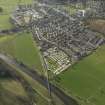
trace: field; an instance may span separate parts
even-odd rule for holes
[[[31,68],[35,69],[36,68],[40,74],[41,73],[43,72],[43,68],[41,60],[40,53],[35,42],[33,42],[32,36],[29,32],[29,34],[25,33],[21,33],[21,34],[10,36],[2,37],[0,40],[0,51],[1,53],[5,53],[12,56],[18,60],[18,61],[22,62]]]
[[[24,88],[20,82],[15,80],[9,73],[5,73],[4,75],[0,73],[0,105],[13,105],[15,102],[15,105],[26,105],[22,102],[23,100],[24,99],[28,104],[29,98],[28,96],[27,93]],[[4,67],[0,62],[0,70],[3,69],[3,70],[7,70],[6,67]],[[17,99],[19,98],[22,100]]]
[[[6,79],[2,80],[4,79],[0,79],[0,95],[1,93],[0,98],[0,105],[11,105],[15,103],[15,105],[19,105],[17,104],[21,105],[25,105],[20,99],[19,101],[17,97],[21,97],[22,99],[22,97],[26,100],[28,100],[28,97],[25,91],[24,90],[24,89],[21,84],[13,80],[8,80]],[[17,91],[19,92],[16,92]]]
[[[12,13],[14,9],[15,9],[19,2],[19,0],[0,0],[0,7],[4,8],[3,9],[3,11],[4,12],[0,13],[0,29],[9,29],[13,26],[12,25],[9,21],[10,16]],[[21,4],[27,4],[28,2],[28,4],[32,2],[32,0],[21,0]]]
[[[62,7],[67,11],[69,11],[67,12],[71,14],[69,15],[72,15],[76,13],[77,11],[77,9],[76,8],[72,6],[67,5]]]
[[[85,58],[58,76],[59,81],[54,81],[55,85],[56,84],[66,92],[71,95],[76,99],[83,105],[105,105],[105,57],[105,46],[103,46],[98,49],[91,55]],[[35,69],[36,67],[38,73],[42,74],[44,69],[43,70],[42,63],[40,53],[37,45],[33,40],[32,35],[33,34],[24,32],[22,33],[17,34],[10,36],[0,37],[0,53],[3,53],[11,56],[15,58],[20,62],[22,62],[31,68]],[[0,97],[0,105],[9,103],[11,100],[10,105],[13,105],[16,100],[17,103],[14,105],[20,105],[22,104],[18,102],[14,96],[14,94],[17,96],[25,97],[26,93],[23,88],[21,84],[13,80],[4,80],[0,78],[0,93],[1,91],[5,93],[4,97]],[[9,22],[9,18],[12,11],[13,11],[19,0],[0,0],[0,7],[4,8],[3,9],[3,13],[0,16],[0,30],[3,29],[9,29],[13,27],[11,23]],[[48,94],[45,88],[36,81],[34,80],[29,76],[21,72],[21,70],[16,70],[22,73],[19,73],[23,76],[38,93],[37,95],[36,93],[36,100],[38,100],[38,105],[46,105],[47,102],[46,102],[44,98],[46,98],[43,94],[47,96]],[[72,7],[71,11],[69,6],[65,8],[70,11],[71,15],[72,14],[76,12],[76,9]],[[31,0],[22,0],[22,3],[31,3]],[[2,103],[1,100],[5,100],[3,101],[7,103]],[[11,101],[12,97],[14,101]],[[18,93],[15,91],[19,91]],[[7,95],[8,97],[7,99],[6,97]]]
[[[43,70],[39,55],[39,52],[36,45],[34,44],[36,43],[33,43],[32,35],[30,33],[29,35],[25,33],[23,33],[19,35],[7,36],[5,37],[0,39],[0,51],[4,53],[7,53],[18,59],[20,61],[21,61],[31,67],[34,68],[36,67],[38,70]],[[0,0],[0,7],[4,8],[3,9],[3,13],[0,14],[0,29],[8,29],[12,27],[13,27],[11,23],[9,21],[10,16],[12,12],[14,9],[14,7],[15,9],[18,3],[19,5],[19,0],[6,0],[4,3],[4,0]],[[21,0],[20,4],[29,4],[33,1],[31,0]]]
[[[63,88],[66,92],[70,94],[78,100],[83,105],[105,105],[105,45],[96,50],[92,55],[91,55],[86,58],[85,58],[75,65],[67,70],[67,71],[58,76],[60,81],[56,82],[56,84]]]
[[[1,38],[0,39],[0,51],[4,53],[7,53],[14,57],[20,61],[28,65],[29,67],[38,69],[41,73],[43,70],[43,68],[41,62],[39,53],[38,49],[35,42],[34,44],[33,42],[32,35],[27,33],[21,33],[23,34],[8,36]],[[0,0],[0,7],[4,8],[3,9],[3,11],[0,15],[0,30],[3,29],[8,29],[13,27],[11,23],[9,21],[10,16],[14,9],[14,7],[15,9],[18,3],[19,5],[19,0],[5,0],[5,3],[4,0]],[[29,4],[33,1],[31,0],[21,0],[20,4]]]
[[[38,71],[36,72],[42,73],[43,70],[42,63],[41,63],[39,51],[35,42],[33,42],[32,35],[33,34],[22,32],[24,33],[19,34],[15,34],[10,36],[6,35],[8,36],[2,37],[0,35],[0,53],[6,54],[13,57],[19,61],[20,62],[22,62],[31,68],[35,69],[35,67]],[[1,75],[0,78],[0,105],[29,105],[29,96],[28,98],[27,93],[24,89],[20,82],[18,82],[13,79],[5,78],[1,78]],[[4,8],[2,13],[0,13],[0,30],[5,29],[10,29],[14,26],[10,23],[9,19],[11,14],[16,7],[19,1],[20,0],[0,0],[0,7]],[[35,93],[32,94],[35,95],[35,100],[37,101],[37,105],[47,105],[47,101],[43,98],[41,94],[37,93],[36,90],[40,90],[42,94],[47,94],[43,88],[44,87],[40,87],[40,84],[36,81],[32,80],[32,78],[25,74],[22,73],[19,74],[22,75],[31,86],[35,89]],[[29,4],[33,1],[31,0],[21,0],[21,4]],[[20,69],[19,71],[21,71]],[[25,101],[26,99],[26,103]]]
[[[31,68],[36,69],[38,73],[42,74],[43,72],[43,68],[40,53],[37,45],[33,39],[32,35],[33,34],[24,32],[22,33],[18,34],[13,34],[9,36],[8,35],[3,37],[1,35],[0,38],[0,53],[6,54],[7,55],[13,58],[19,60],[17,61],[22,62]],[[21,85],[21,84],[16,81],[7,79],[3,80],[4,79],[0,79],[0,105],[25,105],[23,104],[27,105],[27,104],[29,105],[29,103],[24,103],[26,102],[22,100],[22,103],[20,102],[21,100],[22,99],[17,99],[17,97],[19,98],[19,96],[23,97],[23,99],[25,99],[26,93]],[[35,98],[37,105],[47,105],[49,100],[48,90],[45,88],[39,83],[35,80],[34,80],[28,75],[24,73],[19,69],[11,65],[13,69],[21,75],[29,84],[33,89],[36,92],[31,94],[34,96],[35,94]],[[0,30],[5,29],[11,29],[13,26],[9,21],[10,16],[14,9],[18,3],[19,0],[0,0],[0,7],[4,8],[2,13],[0,13]],[[29,4],[33,1],[31,0],[21,0],[21,4]],[[61,100],[58,99],[58,97],[54,96],[56,101],[58,105],[63,105],[61,101]],[[1,96],[2,92],[4,94],[2,98]],[[28,97],[27,100],[28,102]],[[15,88],[16,86],[16,90]],[[15,96],[16,94],[16,98]]]
[[[103,34],[105,34],[105,20],[101,19],[96,19],[92,20],[94,19],[90,19],[86,21],[85,20],[85,24],[89,26],[89,28],[95,31],[99,32]]]
[[[0,58],[0,70],[6,70],[10,71],[8,70],[14,71],[15,74],[18,75],[18,78],[17,79],[19,79],[19,77],[26,82],[24,82],[24,83],[17,80],[16,81],[16,78],[10,75],[9,72],[7,72],[4,74],[0,72],[0,105],[30,105],[31,101],[32,97],[33,98],[35,103],[37,103],[37,105],[47,105],[47,100],[46,102],[45,98],[41,97],[43,96],[41,95],[38,93],[37,93],[36,89],[37,89],[41,90],[41,94],[43,94],[43,91],[45,96],[47,95],[47,91],[45,94],[45,89],[43,89],[43,86],[39,88],[40,84],[37,83],[37,81],[35,81],[29,76],[23,72],[18,68],[16,66],[12,65],[6,66],[8,65],[3,63],[3,66]],[[29,90],[24,87],[29,86],[35,91]]]

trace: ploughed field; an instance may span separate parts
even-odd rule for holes
[[[74,97],[83,105],[104,105],[105,103],[105,71],[105,44],[98,49],[91,55],[86,58],[85,58],[70,68],[65,72],[61,74],[57,77],[56,78],[54,82],[66,92]]]
[[[105,20],[101,19],[90,19],[86,21],[86,23],[90,29],[94,30],[95,31],[100,32],[104,34],[105,34]]]

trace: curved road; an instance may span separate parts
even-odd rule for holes
[[[42,77],[39,75],[38,74],[36,71],[29,68],[23,64],[22,63],[18,64],[20,63],[18,62],[14,59],[12,59],[6,56],[7,55],[0,54],[0,59],[1,59],[6,63],[9,65],[13,65],[17,67],[18,68],[19,68],[24,72],[30,76],[35,80],[39,82],[41,84],[46,88],[48,87],[46,80],[46,78],[44,77]],[[78,105],[78,103],[73,99],[71,99],[73,98],[67,95],[57,87],[50,83],[51,92],[53,93],[62,100],[65,105]]]

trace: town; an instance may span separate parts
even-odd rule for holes
[[[105,105],[105,50],[105,0],[0,0],[0,105]]]

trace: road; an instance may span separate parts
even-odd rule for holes
[[[5,55],[1,54],[0,55],[0,59],[1,59],[6,63],[9,65],[13,65],[20,69],[25,73],[31,77],[35,80],[37,81],[46,88],[48,88],[47,81],[46,83],[46,78],[39,75],[36,71],[29,68],[23,64],[21,63],[19,64],[15,59],[11,59],[11,58]],[[50,83],[51,92],[54,93],[58,98],[59,96],[60,101],[61,99],[65,105],[78,105],[78,103],[71,97],[65,94],[64,92],[54,85]]]

